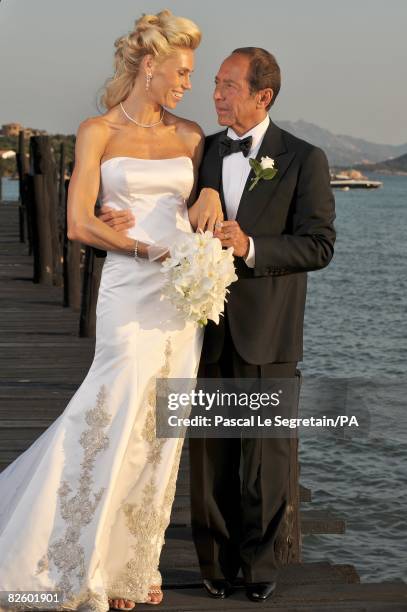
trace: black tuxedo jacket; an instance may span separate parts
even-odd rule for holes
[[[231,284],[226,306],[226,314],[235,348],[247,363],[258,364],[281,362],[296,362],[302,358],[303,326],[307,280],[307,272],[324,268],[330,261],[334,253],[335,232],[333,224],[335,217],[334,199],[330,186],[330,177],[327,159],[323,150],[283,130],[270,121],[257,156],[258,161],[264,156],[273,158],[278,172],[272,180],[260,180],[253,190],[248,191],[255,172],[250,172],[238,209],[236,219],[244,232],[253,238],[255,249],[255,268],[249,268],[241,257],[234,257],[238,281]],[[200,169],[199,188],[212,187],[220,192],[225,219],[227,218],[222,188],[222,162],[218,150],[219,138],[225,131],[206,137],[204,157]],[[224,322],[222,317],[219,326],[210,321],[205,330],[202,360],[207,363],[217,362],[222,351],[224,335]]]

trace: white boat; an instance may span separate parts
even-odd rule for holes
[[[344,189],[345,188],[349,189],[354,188],[363,188],[367,189],[378,188],[384,184],[380,181],[367,180],[357,179],[352,179],[346,178],[348,179],[332,179],[330,182],[331,187],[336,188]]]

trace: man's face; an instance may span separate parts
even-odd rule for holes
[[[235,53],[228,57],[222,64],[215,78],[214,100],[219,124],[230,127],[239,135],[244,133],[250,129],[260,121],[259,112],[264,115],[264,108],[262,112],[257,106],[256,96],[250,93],[249,85],[246,77],[248,72],[250,63],[249,58],[241,54]]]

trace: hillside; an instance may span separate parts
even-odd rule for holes
[[[388,159],[375,164],[362,164],[355,167],[362,170],[386,173],[407,173],[407,153],[396,158]]]
[[[365,163],[375,163],[380,162],[385,159],[394,158],[407,153],[407,143],[400,145],[390,145],[373,143],[365,140],[346,135],[338,135],[316,125],[302,120],[296,121],[282,121],[276,120],[277,125],[301,138],[310,142],[320,147],[326,152],[330,165],[338,167],[343,166],[347,167]]]

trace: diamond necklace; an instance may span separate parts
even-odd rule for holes
[[[158,125],[162,122],[164,115],[164,108],[162,108],[162,112],[159,121],[156,122],[151,124],[143,124],[138,122],[128,114],[124,108],[122,103],[120,101],[120,106],[124,114],[127,118],[138,126],[144,128],[150,128]]]

